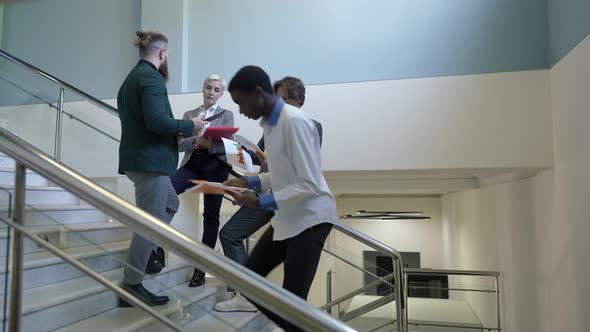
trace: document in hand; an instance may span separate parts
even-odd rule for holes
[[[234,140],[250,151],[262,153],[264,156],[264,151],[260,149],[258,145],[244,137],[245,136],[238,135],[234,135],[233,138]]]
[[[236,127],[226,126],[219,126],[217,127],[209,127],[203,132],[202,136],[205,137],[209,137],[214,141],[221,141],[223,137],[224,138],[231,138],[233,134],[239,130],[240,129]]]
[[[250,155],[243,150],[242,146],[238,142],[228,139],[222,138],[228,163],[232,165],[240,168],[248,172],[252,172],[254,171],[252,159]]]
[[[226,192],[239,193],[250,189],[242,188],[238,187],[226,186],[221,183],[215,182],[211,182],[199,180],[189,180],[193,183],[197,184],[197,185],[187,190],[187,192],[198,192],[206,194],[220,194],[222,195],[228,193]]]

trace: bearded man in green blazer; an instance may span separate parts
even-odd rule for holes
[[[140,61],[127,76],[118,93],[117,102],[122,131],[119,152],[119,173],[124,174],[134,183],[136,204],[140,208],[168,224],[178,209],[179,201],[169,177],[175,173],[178,162],[178,136],[192,136],[207,124],[200,119],[182,120],[174,119],[168,99],[166,84],[168,77],[167,62],[168,50],[168,40],[162,33],[138,30],[135,45],[139,49]],[[134,232],[124,271],[123,288],[149,305],[153,306],[166,304],[170,299],[166,296],[156,296],[143,287],[142,283],[152,250],[156,251],[157,245]],[[119,306],[126,307],[132,306],[123,299],[119,299]]]

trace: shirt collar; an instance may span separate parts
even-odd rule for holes
[[[200,110],[205,110],[206,112],[211,111],[215,111],[219,105],[215,104],[210,107],[211,108],[205,109],[202,105],[200,106],[199,107]]]
[[[144,63],[150,65],[154,70],[158,71],[158,70],[155,65],[151,62],[143,59],[141,59],[138,64]]]
[[[267,121],[268,125],[272,126],[276,126],[277,123],[285,103],[283,99],[279,96],[278,99],[275,105],[272,110],[270,115]]]

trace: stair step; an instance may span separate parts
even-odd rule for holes
[[[0,167],[0,185],[3,186],[10,185],[14,185],[15,181],[15,167]],[[26,186],[47,186],[50,182],[42,176],[30,170],[26,170]]]
[[[186,325],[185,328],[190,331],[205,331],[228,332],[237,330],[243,332],[257,332],[262,330],[269,322],[268,318],[259,312],[254,313],[250,312],[232,312],[226,313],[211,311],[211,312]]]
[[[26,186],[25,195],[25,202],[27,205],[42,204],[80,204],[80,199],[71,193],[60,187],[54,186]],[[7,190],[14,195],[14,184],[1,186],[6,190]],[[0,201],[4,202],[6,199],[6,194],[0,194]]]
[[[82,277],[83,273],[65,261],[49,252],[39,252],[24,255],[23,270],[23,289],[28,289],[66,280]],[[85,264],[94,270],[100,272],[116,269],[121,267],[129,247],[130,241],[122,241],[102,244],[100,246],[92,245],[63,249],[64,252]],[[0,293],[3,294],[6,289],[4,286],[5,280],[7,257],[0,257]]]
[[[15,163],[14,159],[4,154],[0,154],[0,167],[5,168],[10,168],[14,169],[15,167]]]
[[[107,222],[110,218],[103,212],[90,205],[70,204],[30,204],[25,207],[24,225],[29,226],[46,226],[50,225],[63,224],[67,225],[80,223]],[[0,206],[0,213],[6,216],[8,209],[5,203],[3,206]],[[4,223],[0,226],[6,227]],[[2,194],[0,192],[0,199]]]
[[[55,332],[72,332],[82,331],[86,332],[103,331],[116,331],[120,332],[135,331],[152,331],[165,330],[164,326],[154,318],[137,308],[116,308],[57,330]],[[170,303],[152,308],[182,325],[204,315],[211,311],[215,303],[215,298],[216,288],[207,286],[191,288],[184,284],[182,284],[158,293],[158,295],[168,295],[170,298]]]
[[[32,226],[26,227],[30,230],[41,236],[48,242],[61,249],[90,245],[91,243],[96,244],[100,244],[130,240],[133,232],[125,225],[119,222],[107,222],[105,223],[94,223],[72,224],[66,226],[62,225]],[[46,251],[47,250],[27,237],[24,237],[24,254]],[[8,241],[7,235],[8,235],[7,229],[0,229],[0,256],[6,256],[6,245]]]
[[[26,290],[23,294],[23,316],[22,321],[23,331],[48,331],[93,318],[94,316],[116,308],[117,302],[117,295],[89,277],[84,277]],[[185,283],[189,278],[192,268],[179,258],[171,255],[164,270],[159,274],[150,276],[144,283],[147,288],[155,292],[159,292]],[[102,273],[102,275],[113,282],[119,282],[123,276],[123,268]],[[174,295],[177,299],[182,292]],[[215,289],[208,291],[214,293]]]
[[[58,233],[66,231],[75,232],[80,232],[96,230],[113,229],[125,227],[128,226],[116,221],[111,222],[97,223],[76,223],[68,225],[58,225],[60,224],[52,225],[30,226],[25,227],[29,230],[37,234],[45,234]],[[7,229],[0,229],[0,238],[5,238],[7,235]]]
[[[100,248],[94,245],[83,246],[79,247],[64,249],[63,251],[70,256],[78,260],[89,258],[102,255],[105,252],[115,252],[123,250],[129,247],[130,241],[122,241],[118,242],[112,242],[104,244]],[[44,252],[42,253],[35,253],[24,255],[24,261],[23,266],[24,270],[31,269],[37,267],[55,264],[62,262],[62,259],[48,252]],[[0,273],[5,273],[5,258],[0,258]]]

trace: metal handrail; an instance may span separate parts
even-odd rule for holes
[[[89,276],[96,281],[115,292],[129,302],[145,311],[165,324],[174,330],[179,331],[183,331],[167,317],[158,312],[148,305],[139,300],[129,293],[97,272],[88,267],[84,264],[69,255],[62,250],[56,247],[33,232],[25,227],[0,216],[0,222],[3,222],[17,231],[23,233],[38,245],[43,247]]]
[[[85,99],[108,112],[114,115],[118,116],[118,110],[112,106],[102,101],[79,89],[60,79],[55,77],[40,69],[24,61],[13,55],[12,55],[1,49],[0,50],[0,56],[13,62],[55,83],[64,89],[72,92],[83,97]]]
[[[450,275],[473,276],[481,276],[498,277],[502,274],[498,271],[489,271],[467,270],[459,270],[439,269],[417,268],[405,268],[403,273],[410,275]]]
[[[71,169],[59,163],[42,153],[37,151],[27,143],[3,129],[0,129],[0,150],[12,158],[19,164],[32,170],[99,209],[128,225],[134,231],[169,248],[192,265],[199,266],[216,276],[224,282],[239,290],[248,297],[287,320],[305,329],[316,331],[355,331],[343,323],[333,318],[326,313],[312,306],[302,299],[270,282],[247,268],[227,258],[217,254],[211,249],[202,244],[198,243],[161,221],[103,188]]]

